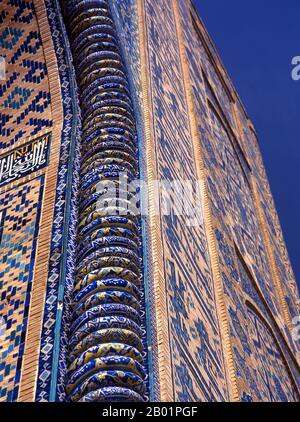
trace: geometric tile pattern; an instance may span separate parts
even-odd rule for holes
[[[0,289],[1,295],[0,310],[1,326],[4,331],[1,336],[0,351],[0,401],[13,401],[17,400],[25,340],[32,279],[35,260],[35,252],[39,223],[40,210],[43,190],[43,177],[39,177],[8,192],[0,195],[1,220],[0,261]]]
[[[45,60],[37,25],[33,2],[26,0],[17,1],[11,0],[3,0],[0,4],[1,25],[0,40],[1,56],[5,58],[6,70],[6,81],[1,81],[0,88],[0,103],[1,107],[0,120],[1,148],[12,147],[16,142],[29,136],[35,135],[45,128],[51,128],[52,124],[50,104],[50,97]]]

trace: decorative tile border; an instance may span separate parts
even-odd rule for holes
[[[46,252],[40,254],[42,261],[41,265],[36,267],[36,278],[41,285],[35,287],[37,292],[33,297],[33,303],[31,311],[35,317],[31,316],[32,328],[27,335],[28,358],[23,367],[24,377],[19,399],[23,401],[48,401],[63,400],[64,389],[58,387],[58,397],[56,393],[58,376],[61,384],[64,377],[64,355],[61,360],[58,355],[65,352],[66,344],[66,322],[62,315],[64,307],[64,315],[68,316],[68,292],[73,282],[74,258],[74,247],[76,216],[76,177],[78,169],[78,149],[74,150],[78,134],[77,129],[79,112],[77,108],[76,90],[73,84],[74,78],[70,56],[67,48],[68,44],[64,31],[57,1],[50,0],[45,2],[35,1],[36,9],[49,72],[50,87],[54,114],[53,155],[50,159],[54,161],[51,167],[52,176],[49,175],[49,188],[52,192],[48,196],[48,204],[44,203],[45,220],[41,223],[45,231],[44,240],[42,232],[40,243]],[[35,334],[37,330],[42,330],[41,339]],[[31,362],[37,359],[38,366],[33,366]],[[44,316],[41,325],[41,316],[44,308]],[[42,293],[46,287],[46,296]],[[51,233],[48,229],[53,224]],[[49,245],[51,235],[50,251]]]
[[[0,279],[1,293],[0,312],[3,331],[0,344],[0,401],[16,401],[19,393],[22,363],[26,357],[24,350],[26,333],[29,325],[29,309],[32,297],[34,267],[37,261],[36,253],[38,236],[40,225],[41,207],[44,190],[44,176],[41,175],[0,194],[1,217],[0,240],[1,245],[0,264]]]
[[[67,336],[69,317],[70,294],[73,284],[74,277],[75,245],[77,217],[77,194],[79,163],[79,123],[80,115],[74,74],[68,40],[63,23],[59,5],[57,0],[46,0],[45,5],[58,65],[62,95],[62,100],[64,115],[62,133],[62,138],[54,214],[48,282],[41,345],[41,350],[36,397],[36,401],[63,401],[65,397],[64,387],[65,383]]]

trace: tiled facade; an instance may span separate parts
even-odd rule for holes
[[[1,0],[0,5],[0,56],[5,58],[6,79],[0,82],[0,223],[0,401],[132,400],[186,401],[299,401],[300,376],[299,363],[299,343],[293,339],[293,318],[299,314],[299,296],[261,156],[255,131],[206,31],[191,2],[184,0],[74,0],[68,14],[60,10],[63,3],[56,0]],[[104,172],[111,177],[124,168],[138,176],[148,183],[147,212],[137,223],[87,214],[94,199],[93,183]],[[197,224],[189,224],[189,215],[177,215],[177,204],[171,204],[171,215],[163,216],[161,197],[159,211],[155,213],[154,192],[155,180],[189,180],[194,188],[199,182],[201,195]],[[81,343],[83,355],[69,373],[70,345],[77,335]],[[84,88],[98,76],[100,82],[89,109],[94,121],[87,117],[89,91]],[[89,142],[95,152],[93,170],[86,146]],[[74,300],[81,300],[86,312],[74,311]],[[76,14],[84,20],[76,40]],[[108,146],[99,156],[101,142]],[[82,281],[82,258],[86,274]],[[103,106],[110,126],[103,118]],[[84,233],[77,237],[77,227]],[[185,203],[185,211],[193,204]]]

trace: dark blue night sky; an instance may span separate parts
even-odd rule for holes
[[[294,56],[300,56],[300,0],[195,0],[194,2],[216,46],[226,68],[257,130],[262,152],[290,256],[299,286],[300,286],[300,267],[299,252],[300,230],[300,176],[300,82],[293,81],[291,76],[292,66],[291,61]]]

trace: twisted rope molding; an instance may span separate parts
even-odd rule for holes
[[[82,157],[79,192],[79,216],[77,250],[77,264],[69,342],[70,350],[68,366],[68,382],[66,388],[69,401],[145,401],[147,392],[146,378],[141,301],[142,283],[142,266],[140,238],[140,218],[127,212],[126,206],[132,197],[120,198],[117,205],[107,200],[108,206],[98,209],[97,202],[107,191],[107,187],[113,185],[119,193],[123,192],[120,175],[125,173],[130,181],[138,178],[138,155],[135,122],[128,82],[107,0],[74,0],[62,3],[65,18],[69,30],[82,112]],[[104,189],[98,192],[97,184],[102,181]],[[121,215],[115,210],[117,206],[125,211]]]

